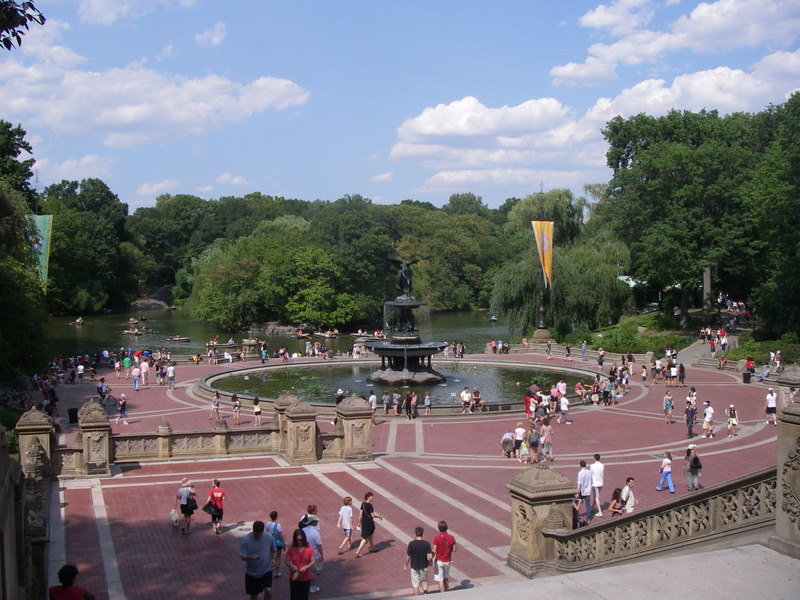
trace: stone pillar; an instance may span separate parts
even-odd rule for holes
[[[541,532],[544,529],[571,528],[572,518],[572,503],[576,489],[574,482],[570,481],[556,471],[550,469],[543,464],[528,469],[515,477],[507,485],[512,497],[512,522],[511,545],[507,560],[507,564],[528,577],[549,572],[548,563],[553,557],[553,548],[545,546],[545,539]]]
[[[31,444],[36,440],[44,452],[43,463],[44,475],[48,476],[58,471],[57,456],[55,455],[56,445],[52,421],[44,412],[35,408],[31,408],[21,416],[15,428],[18,436],[19,454],[21,458],[23,470],[27,476],[26,466],[24,458]]]
[[[157,429],[157,433],[159,437],[157,441],[158,447],[158,454],[159,458],[169,458],[171,455],[171,436],[173,432],[171,426],[167,421],[165,417],[163,417]]]
[[[317,432],[316,419],[316,412],[311,405],[303,402],[296,402],[287,408],[285,412],[286,422],[286,450],[285,455],[288,461],[293,464],[304,464],[318,462],[316,443]]]
[[[2,556],[0,563],[0,598],[26,598],[25,587],[25,576],[27,569],[27,565],[24,554],[19,551],[24,545],[20,514],[22,472],[19,464],[9,456],[7,446],[6,429],[0,424],[0,508],[0,540]]]
[[[800,558],[800,403],[796,399],[779,413],[776,500],[776,517],[775,534],[770,537],[769,544],[773,549],[796,558]]]
[[[111,427],[105,410],[97,400],[90,400],[81,407],[78,413],[78,418],[83,451],[85,469],[87,475],[110,475],[110,463],[114,461],[111,444]]]
[[[347,461],[362,460],[372,460],[371,432],[372,426],[371,422],[373,413],[366,400],[354,394],[340,402],[337,408],[337,432],[340,425],[344,436],[343,459]]]
[[[214,442],[215,454],[218,456],[226,456],[228,452],[228,438],[229,428],[225,419],[220,418],[215,421],[214,428]]]
[[[287,409],[294,404],[301,401],[297,396],[288,393],[280,395],[273,405],[275,415],[273,420],[278,430],[279,443],[276,449],[279,453],[285,453],[287,449],[287,422],[285,414]]]
[[[47,590],[47,567],[49,499],[48,456],[38,437],[32,440],[22,458],[25,475],[22,492],[23,522],[26,561],[29,566],[25,584],[31,598],[44,598]]]

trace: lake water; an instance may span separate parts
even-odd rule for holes
[[[222,343],[232,336],[237,343],[247,336],[244,332],[231,334],[219,330],[209,323],[190,318],[180,310],[157,310],[86,317],[83,326],[70,325],[73,317],[58,317],[51,319],[48,329],[49,350],[53,355],[58,354],[69,356],[86,353],[94,353],[100,350],[125,347],[137,348],[166,349],[178,354],[191,354],[205,351],[205,343],[218,335]],[[459,341],[465,344],[468,353],[482,352],[485,343],[494,338],[507,339],[508,331],[502,323],[490,321],[486,312],[475,311],[467,312],[431,314],[429,319],[422,319],[419,326],[423,340]],[[270,349],[274,350],[285,344],[291,352],[304,352],[304,340],[283,336],[266,336]],[[128,328],[128,318],[143,315],[146,319],[137,325],[140,329],[146,327],[149,331],[140,337],[121,333]],[[339,338],[323,340],[333,349],[345,351],[351,347],[354,337],[342,334]],[[187,343],[168,342],[166,338],[173,335],[189,336],[192,340]]]

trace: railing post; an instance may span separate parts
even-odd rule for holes
[[[111,426],[104,408],[97,400],[90,400],[81,407],[78,413],[78,417],[83,450],[84,464],[87,475],[111,475],[110,463],[113,462],[111,442]]]
[[[30,445],[36,441],[44,451],[44,476],[52,475],[59,467],[55,458],[55,451],[56,447],[52,421],[44,412],[36,408],[32,408],[21,416],[16,425],[15,429],[17,433],[20,458],[24,457]],[[24,459],[22,463],[23,472],[29,476]]]
[[[800,559],[800,402],[795,400],[779,413],[776,500],[776,513],[775,534],[770,537],[769,544],[774,550]],[[785,372],[782,376],[791,375]]]
[[[170,458],[172,453],[171,448],[171,436],[174,432],[164,416],[157,428],[157,434],[159,435],[158,442],[158,454],[159,458]]]
[[[344,436],[343,445],[343,454],[341,458],[346,461],[361,460],[368,460],[372,458],[371,434],[371,421],[373,413],[366,401],[359,396],[352,395],[340,403],[336,410],[338,421],[341,425]]]
[[[317,462],[317,437],[316,412],[310,404],[298,402],[288,407],[285,413],[286,419],[286,441],[287,445],[286,452],[286,458],[292,464],[304,464]]]
[[[515,477],[507,485],[512,497],[512,521],[511,546],[507,559],[507,564],[528,577],[532,577],[545,571],[555,570],[555,543],[546,544],[542,529],[552,530],[572,527],[572,502],[575,492],[575,485],[559,473],[542,464],[528,469]]]

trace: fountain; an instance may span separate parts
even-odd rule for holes
[[[365,343],[366,348],[381,357],[381,367],[368,377],[369,381],[392,385],[413,384],[432,384],[444,381],[445,377],[431,367],[431,356],[442,351],[447,347],[447,342],[422,342],[415,328],[414,310],[426,305],[426,303],[415,299],[411,294],[412,287],[410,266],[417,261],[391,261],[399,267],[399,275],[398,288],[402,294],[393,300],[384,303],[384,321],[392,333],[391,340],[370,340]]]

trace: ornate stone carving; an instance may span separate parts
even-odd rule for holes
[[[800,489],[800,437],[797,437],[793,448],[789,450],[787,457],[781,468],[782,503],[781,508],[788,518],[796,527],[800,528],[800,497],[797,496]]]
[[[525,543],[527,543],[530,539],[532,531],[532,525],[531,518],[528,507],[521,503],[517,505],[514,515],[515,528],[516,534],[519,540]]]
[[[93,399],[85,402],[78,412],[78,418],[80,427],[84,427],[96,425],[107,425],[109,422],[108,417],[105,410],[99,401]]]

